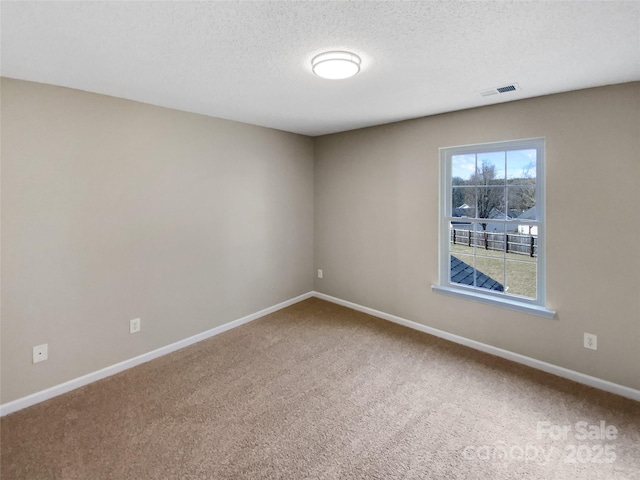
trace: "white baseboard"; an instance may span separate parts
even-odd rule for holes
[[[254,313],[171,344],[82,376],[7,403],[0,405],[0,416],[4,416],[60,395],[128,369],[209,338],[299,302],[313,296],[313,292],[309,292]]]
[[[565,378],[635,400],[640,402],[640,391],[535,359],[440,330],[409,320],[321,293],[312,291],[260,311],[171,344],[49,388],[7,403],[0,405],[0,416],[4,416],[97,381],[219,334],[309,298],[312,296],[362,312],[463,345],[547,372]]]
[[[638,390],[552,364],[519,354],[437,329],[409,320],[321,293],[313,291],[313,296],[340,305],[417,330],[487,353],[513,361],[549,373],[628,398],[640,401],[640,390]]]

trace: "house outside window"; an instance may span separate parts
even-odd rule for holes
[[[433,287],[436,292],[457,296],[553,318],[555,313],[545,307],[545,214],[544,179],[545,145],[544,138],[529,139],[474,145],[440,148],[440,235],[439,248],[440,260],[439,285]]]

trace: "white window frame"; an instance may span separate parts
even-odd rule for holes
[[[548,309],[546,305],[546,272],[545,171],[545,137],[440,148],[439,235],[439,284],[432,286],[434,292],[497,306],[550,318],[555,317],[555,311]],[[482,153],[500,151],[518,150],[536,149],[536,203],[538,219],[525,221],[529,225],[538,226],[537,251],[537,299],[531,299],[510,295],[504,292],[497,292],[450,282],[450,223],[453,219],[451,201],[452,180],[451,167],[453,155]],[[500,221],[491,219],[491,223],[522,224],[522,220],[508,220]]]

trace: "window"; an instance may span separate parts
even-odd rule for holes
[[[545,306],[544,138],[536,138],[505,142],[444,148],[440,149],[441,174],[440,205],[440,281],[434,291],[507,307],[552,318],[556,314]]]

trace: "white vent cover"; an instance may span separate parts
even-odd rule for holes
[[[508,93],[521,90],[517,83],[512,83],[506,85],[485,90],[479,92],[480,95],[484,97],[494,95]]]

